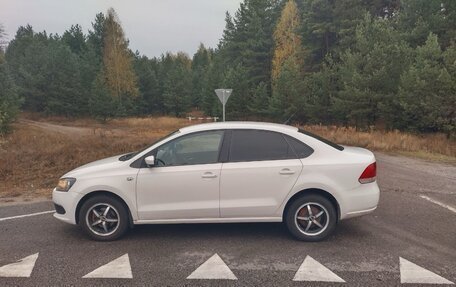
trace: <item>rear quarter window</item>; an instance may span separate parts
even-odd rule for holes
[[[314,151],[312,148],[299,140],[287,135],[284,135],[287,141],[291,146],[293,149],[295,153],[298,158],[305,158],[311,155]]]

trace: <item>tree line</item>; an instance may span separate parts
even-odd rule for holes
[[[97,14],[90,30],[85,34],[79,25],[73,25],[61,35],[37,32],[29,25],[19,28],[14,38],[0,54],[0,126],[3,131],[19,109],[68,116],[91,116],[104,120],[118,116],[167,114],[184,117],[193,109],[198,109],[211,116],[221,115],[221,107],[214,93],[215,88],[233,88],[233,95],[227,103],[227,119],[266,119],[279,122],[290,121],[294,122],[351,125],[364,130],[373,126],[416,132],[443,132],[454,136],[456,121],[456,0],[244,0],[234,15],[226,13],[225,28],[217,48],[206,48],[202,43],[192,58],[184,53],[166,53],[159,57],[150,58],[130,50],[118,17],[113,9]]]

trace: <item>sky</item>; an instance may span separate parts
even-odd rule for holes
[[[7,40],[12,40],[19,26],[29,24],[37,31],[46,30],[47,33],[56,33],[61,34],[73,24],[80,24],[85,34],[90,28],[96,14],[100,12],[105,13],[109,7],[113,7],[117,12],[127,37],[130,41],[130,48],[149,57],[159,56],[163,53],[183,51],[192,56],[196,51],[201,42],[208,47],[215,47],[221,38],[225,23],[225,16],[226,10],[233,15],[238,8],[241,0],[96,0],[0,0],[0,22],[3,26],[7,35]]]

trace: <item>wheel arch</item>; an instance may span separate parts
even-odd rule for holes
[[[294,194],[287,202],[283,211],[282,216],[282,221],[285,221],[285,218],[289,208],[292,202],[303,195],[314,194],[322,196],[329,200],[334,206],[336,210],[337,216],[337,221],[339,221],[341,216],[341,213],[339,204],[335,197],[330,193],[322,189],[316,188],[308,188],[300,191]]]
[[[75,218],[76,224],[79,224],[79,213],[82,206],[87,200],[91,198],[99,195],[103,195],[108,196],[120,201],[123,204],[127,211],[129,219],[130,227],[133,227],[133,219],[130,208],[129,207],[125,200],[123,199],[118,195],[112,192],[104,190],[96,190],[98,191],[93,191],[89,193],[88,193],[81,198],[78,203],[75,212]]]

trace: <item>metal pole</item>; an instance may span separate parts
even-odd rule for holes
[[[223,90],[223,122],[225,122],[225,90]]]

